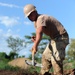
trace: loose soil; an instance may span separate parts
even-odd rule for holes
[[[9,64],[13,66],[17,66],[21,68],[22,70],[15,71],[5,70],[0,70],[0,75],[38,75],[40,74],[35,71],[31,73],[26,70],[26,68],[27,70],[30,66],[25,63],[25,60],[29,60],[30,59],[22,58],[18,58],[16,59],[15,59],[8,63]],[[64,70],[64,75],[75,75],[75,69],[71,69],[69,70]],[[50,75],[53,75],[53,73],[50,73]]]
[[[15,67],[16,66],[21,68],[22,69],[28,69],[30,66],[25,63],[25,60],[29,60],[30,61],[29,59],[25,58],[18,58],[13,60],[9,62],[8,63],[8,64]]]
[[[4,70],[0,70],[0,75],[39,75],[39,73],[35,72],[31,73],[27,73],[27,72],[20,70],[22,71],[14,71]],[[75,69],[70,70],[64,71],[64,75],[75,75]],[[49,74],[52,75],[54,74]]]

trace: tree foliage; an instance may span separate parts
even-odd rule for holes
[[[9,55],[10,60],[15,59],[13,58],[18,58],[18,53],[12,52],[10,52]]]
[[[73,60],[75,60],[75,39],[71,39],[71,41],[68,48],[67,54],[67,58],[72,61]]]
[[[0,52],[0,60],[5,59],[5,56],[8,55],[4,52]]]
[[[17,37],[18,38],[13,38],[11,35],[10,38],[9,36],[7,40],[6,40],[8,44],[8,47],[11,48],[12,52],[16,53],[23,49],[26,45],[24,40],[21,40],[21,39]]]

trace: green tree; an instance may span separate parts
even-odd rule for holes
[[[7,59],[8,55],[4,52],[0,52],[0,62],[5,62],[5,63],[9,61],[8,57]]]
[[[15,59],[13,58],[18,58],[18,53],[12,52],[9,53],[10,60]]]
[[[10,52],[16,53],[20,51],[21,50],[26,47],[26,44],[24,40],[22,40],[19,38],[18,37],[14,38],[11,36],[10,37],[9,36],[7,40],[6,40],[8,44],[8,47],[11,48],[12,51]]]
[[[5,58],[7,54],[4,52],[0,52],[0,60],[6,59]]]
[[[71,39],[71,41],[68,48],[67,55],[67,59],[70,61],[75,60],[75,39]]]

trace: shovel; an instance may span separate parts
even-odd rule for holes
[[[43,67],[42,64],[38,63],[35,62],[35,55],[33,51],[32,52],[32,61],[25,60],[26,64],[30,65],[31,66]]]

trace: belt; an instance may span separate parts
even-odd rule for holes
[[[59,35],[54,38],[54,40],[57,40],[62,39],[60,40],[67,39],[68,38],[68,34],[66,33]]]
[[[60,36],[68,37],[67,31],[66,33],[65,33]]]

